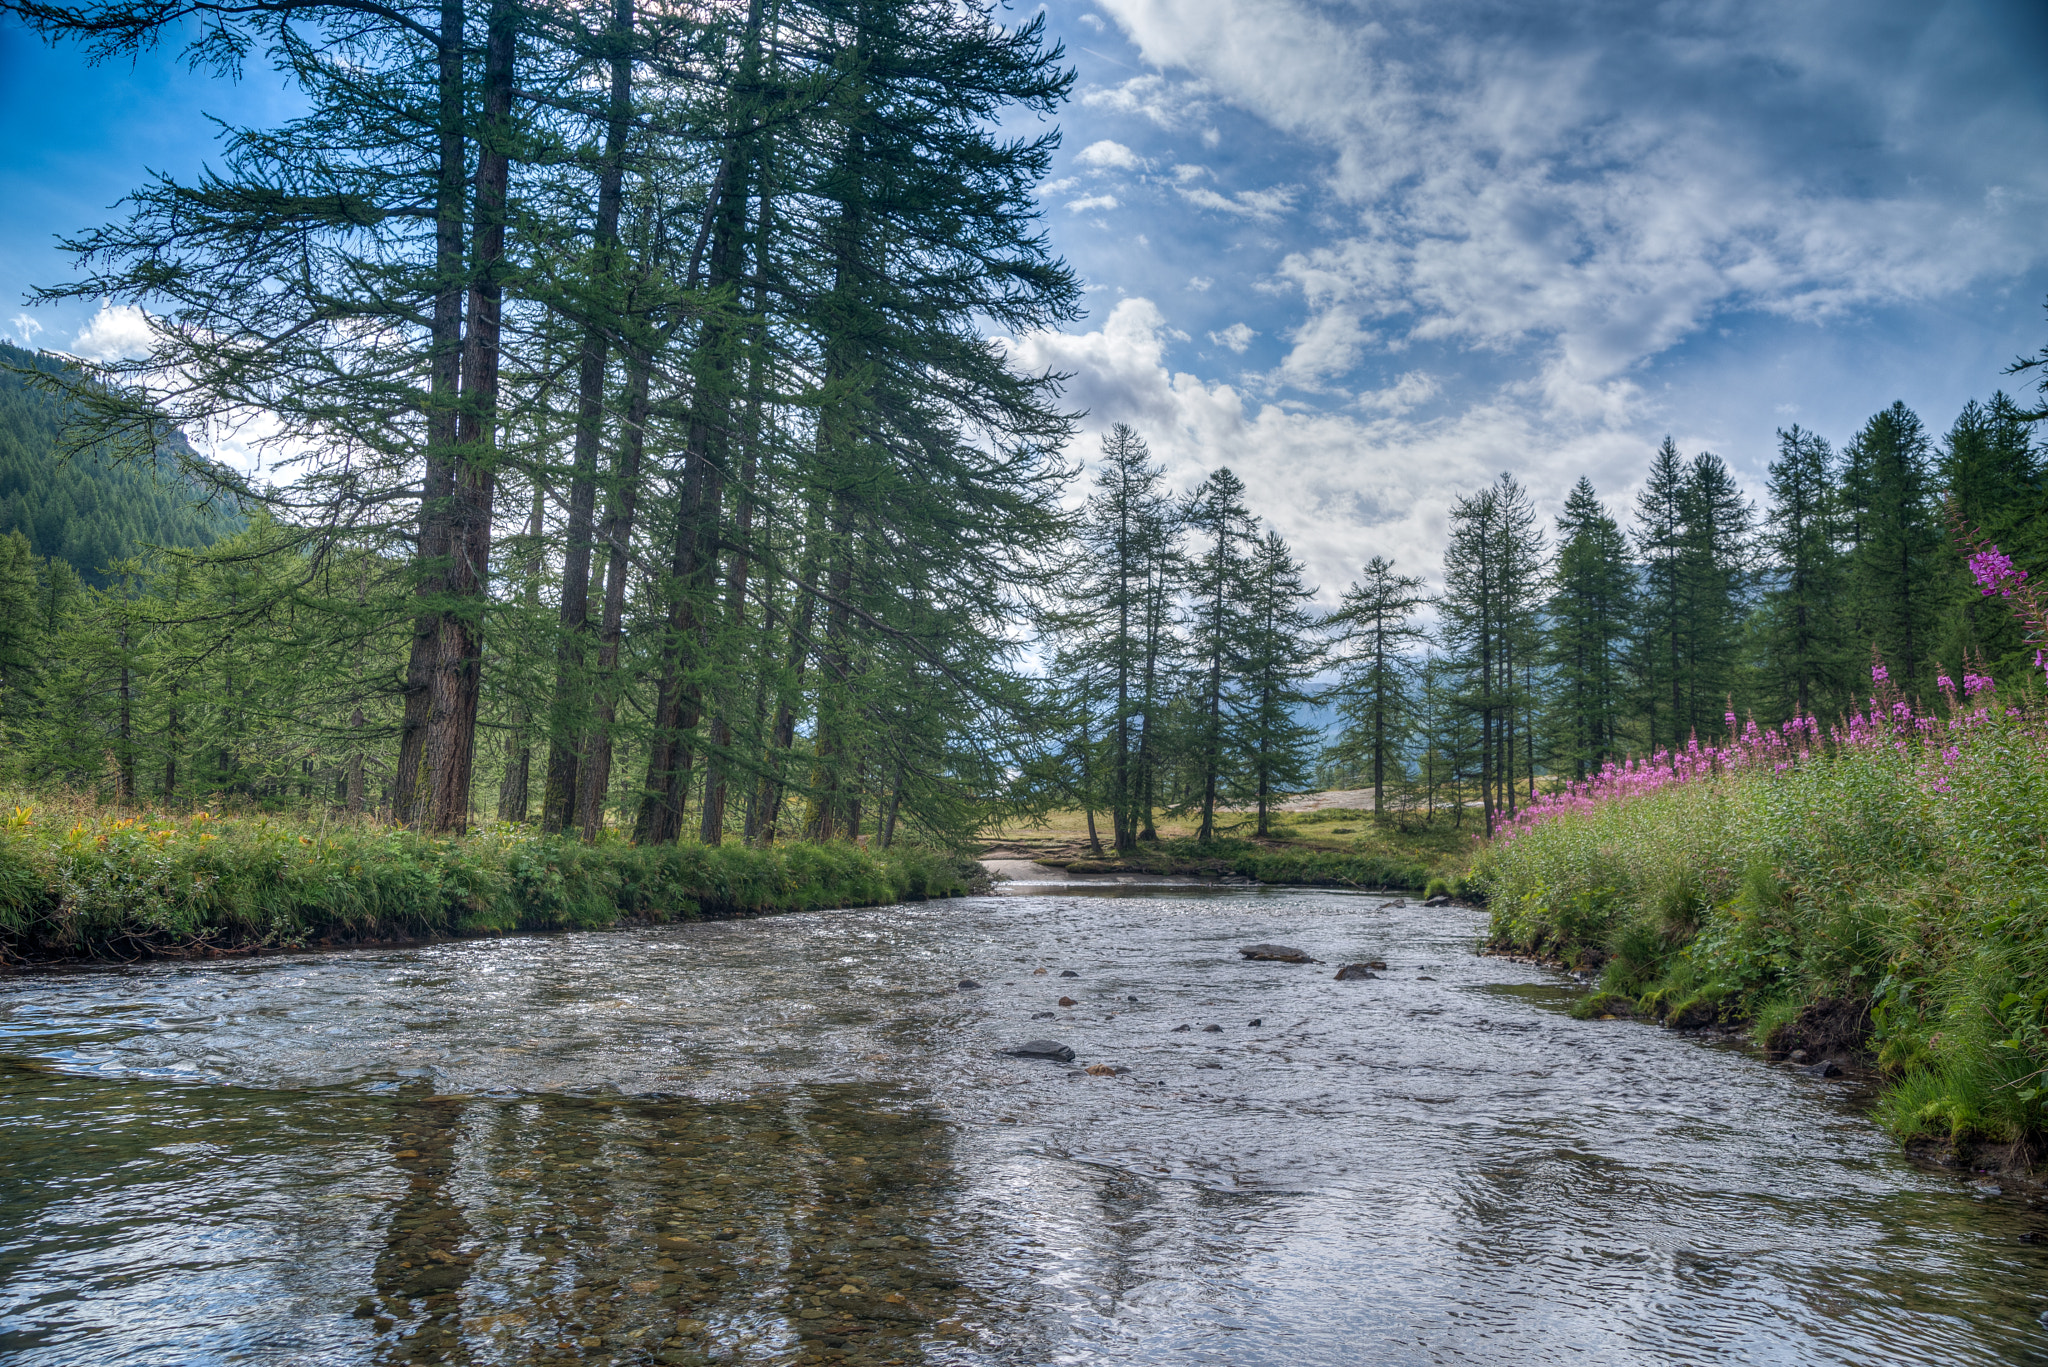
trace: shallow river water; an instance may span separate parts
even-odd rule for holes
[[[1861,1113],[1852,1086],[1788,1073],[1741,1051],[1631,1023],[1569,1020],[1572,984],[1550,971],[1474,955],[1478,917],[1322,891],[1153,889],[1023,895],[654,929],[17,977],[0,983],[0,1356],[7,1364],[840,1362],[852,1364],[2048,1363],[2048,1206],[1907,1163]],[[1301,945],[1323,966],[1243,962],[1235,947],[1258,940]],[[1073,1065],[999,1053],[1036,1036],[1071,1045]],[[1335,964],[1385,958],[1377,980],[1334,982]]]

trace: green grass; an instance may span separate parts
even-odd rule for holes
[[[1830,750],[1779,771],[1767,766],[1578,806],[1488,846],[1473,871],[1489,902],[1494,946],[1599,971],[1602,1000],[1680,1024],[1746,1023],[1761,1045],[1787,1047],[1809,1037],[1843,1038],[1843,1022],[1853,1023],[1889,1080],[1880,1115],[1900,1137],[2031,1143],[2048,1131],[2043,1104],[2048,1065],[2048,725],[2039,709],[2001,709],[1957,733],[1939,719],[1930,731]]]
[[[518,827],[492,826],[458,838],[434,838],[391,826],[259,816],[119,814],[71,800],[13,796],[0,802],[0,945],[10,957],[133,957],[143,954],[604,927],[628,920],[645,922],[888,903],[965,893],[974,869],[949,855],[907,846],[876,854],[845,844],[780,846],[764,851],[736,845],[639,847],[611,839],[589,846]]]

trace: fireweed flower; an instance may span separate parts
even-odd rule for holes
[[[1985,596],[1996,594],[2008,598],[2027,576],[2026,571],[2017,569],[2011,559],[1994,544],[1990,544],[1983,550],[1971,556],[1967,564]]]

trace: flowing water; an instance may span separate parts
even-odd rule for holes
[[[1320,891],[1144,889],[1097,897],[1059,890],[874,910],[384,950],[17,976],[0,992],[0,1361],[11,1364],[1038,1363],[2048,1363],[2048,1206],[1907,1163],[1861,1113],[1852,1086],[1776,1070],[1749,1054],[1632,1023],[1569,1020],[1573,984],[1540,968],[1475,956],[1478,917]],[[1252,940],[1299,944],[1323,966],[1246,962],[1234,951]],[[1071,1045],[1073,1065],[999,1053],[1034,1036]],[[1378,957],[1389,965],[1374,981],[1334,981],[1334,964]]]

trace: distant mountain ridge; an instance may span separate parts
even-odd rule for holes
[[[104,585],[106,565],[156,546],[199,548],[243,526],[240,515],[201,502],[204,492],[168,458],[150,466],[142,463],[108,464],[82,456],[66,461],[56,455],[67,420],[63,402],[35,388],[13,366],[59,374],[64,363],[0,341],[0,537],[16,530],[29,540],[36,555],[66,560],[89,584]]]

